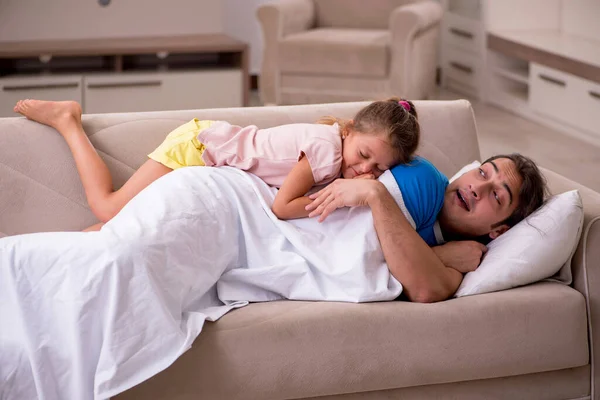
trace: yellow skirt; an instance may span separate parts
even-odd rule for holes
[[[205,166],[202,157],[205,147],[197,138],[199,132],[213,125],[217,121],[193,119],[189,122],[182,125],[169,133],[161,145],[148,155],[149,158],[162,164],[172,169],[175,169],[187,166]]]

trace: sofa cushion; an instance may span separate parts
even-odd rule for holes
[[[185,383],[188,392],[200,393],[202,398],[226,399],[269,398],[299,398],[368,391],[500,377],[556,370],[586,365],[589,361],[585,299],[578,291],[560,284],[546,282],[506,291],[456,299],[434,304],[399,302],[356,304],[287,301],[253,304],[228,314],[215,323],[207,325],[190,350],[165,371],[127,392],[127,398],[148,398],[151,393],[156,398],[175,398],[179,387]]]
[[[413,0],[370,0],[367,2],[364,0],[313,0],[315,5],[316,23],[318,27],[337,27],[371,29],[387,29],[389,26],[389,19],[391,14],[395,8],[408,4],[417,2]]]
[[[389,46],[390,35],[388,30],[372,30],[320,28],[286,36],[279,44],[279,68],[282,73],[310,73],[321,74],[380,77],[386,77],[388,72]]]

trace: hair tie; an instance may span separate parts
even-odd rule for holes
[[[405,110],[410,112],[411,107],[409,103],[406,101],[403,100],[398,102]]]

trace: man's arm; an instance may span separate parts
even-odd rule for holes
[[[369,206],[372,211],[375,226],[388,267],[393,276],[401,283],[409,300],[417,302],[432,302],[444,300],[453,295],[458,288],[462,280],[462,274],[451,268],[446,268],[434,252],[422,239],[409,223],[391,195],[382,183],[374,180],[356,180],[338,179],[320,191],[309,197],[315,201],[305,208],[310,211],[310,217],[319,215],[321,221],[337,208],[357,206]]]
[[[392,274],[402,285],[409,300],[416,302],[433,302],[445,300],[452,296],[458,288],[462,280],[462,274],[453,268],[447,268],[411,226],[391,195],[381,183],[377,182],[367,196],[367,203],[372,211],[376,231],[389,269]]]

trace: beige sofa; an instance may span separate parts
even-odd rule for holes
[[[575,258],[573,288],[554,283],[540,283],[507,291],[456,299],[434,304],[399,302],[360,304],[286,301],[252,304],[207,325],[190,350],[164,372],[116,397],[120,400],[149,399],[189,400],[306,399],[310,398],[329,399],[575,399],[600,398],[600,369],[593,368],[600,357],[600,323],[600,194],[545,169],[554,193],[578,187],[584,199],[585,227]],[[0,119],[0,231],[7,235],[48,230],[78,230],[96,222],[86,203],[73,162],[62,138],[54,130],[20,118]],[[364,103],[322,105],[226,109],[84,116],[84,127],[116,177],[115,184],[120,185],[172,128],[193,117],[223,119],[239,124],[254,123],[262,127],[285,123],[315,121],[320,115],[352,116]],[[472,110],[467,101],[441,102],[416,102],[423,128],[423,144],[419,151],[448,175],[480,156]]]
[[[411,99],[425,99],[432,94],[435,84],[440,27],[443,10],[439,2],[432,0],[280,0],[260,6],[257,14],[263,31],[264,47],[260,84],[262,101],[267,104],[298,104],[369,100],[388,97],[392,94],[398,94]]]

